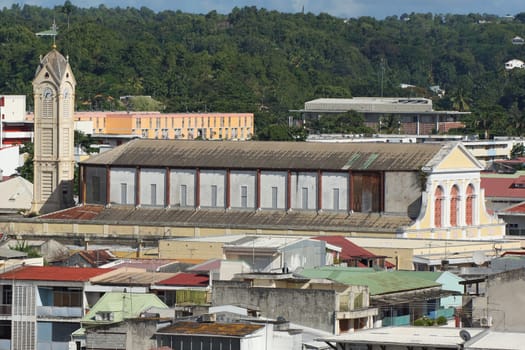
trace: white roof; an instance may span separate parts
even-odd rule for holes
[[[479,350],[483,349],[500,350],[513,350],[524,349],[525,339],[525,333],[519,332],[509,332],[491,331],[489,330],[472,339],[466,343],[464,349],[467,350]]]
[[[406,327],[385,327],[365,330],[340,336],[322,338],[322,340],[334,343],[391,345],[402,346],[437,347],[457,349],[459,345],[465,342],[460,336],[460,329],[448,327],[420,327],[408,326]],[[483,329],[475,328],[469,328],[468,331],[472,338],[484,330]]]

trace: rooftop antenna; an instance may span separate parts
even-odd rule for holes
[[[53,19],[53,23],[49,30],[46,30],[41,32],[37,32],[36,35],[40,37],[45,36],[52,36],[53,38],[53,46],[52,44],[53,49],[56,49],[56,37],[58,33],[58,27],[57,27],[55,19]]]

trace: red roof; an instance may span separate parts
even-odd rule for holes
[[[40,216],[40,218],[53,219],[65,219],[86,220],[90,220],[94,218],[99,215],[104,208],[104,206],[100,205],[84,205],[75,207],[63,210]]]
[[[480,186],[485,190],[485,197],[521,198],[525,198],[525,176],[521,176],[517,178],[502,178],[482,177]]]
[[[159,282],[156,284],[175,286],[182,286],[203,287],[207,287],[209,284],[209,276],[200,274],[192,273],[187,273],[181,272],[174,276],[165,280]]]
[[[24,266],[8,272],[0,274],[0,280],[22,280],[45,281],[61,281],[84,282],[89,281],[90,278],[112,271],[114,269],[87,268],[73,267],[46,266]]]
[[[508,213],[525,214],[525,202],[523,202],[516,205],[510,207],[502,211]]]
[[[376,255],[365,249],[358,246],[342,236],[320,236],[312,238],[314,239],[321,240],[333,245],[340,247],[342,250],[340,254],[340,257],[342,261],[359,258],[372,258],[376,257]]]

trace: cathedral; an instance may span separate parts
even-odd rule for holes
[[[74,206],[73,195],[74,161],[74,123],[73,119],[76,82],[67,58],[66,58],[54,48],[41,59],[33,81],[34,109],[34,187],[32,207],[31,212],[42,214]]]

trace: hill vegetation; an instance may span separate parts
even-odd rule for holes
[[[78,8],[68,2],[53,9],[14,5],[0,11],[0,90],[4,94],[27,94],[30,106],[32,91],[31,83],[39,56],[50,50],[50,37],[37,37],[34,33],[48,29],[55,18],[59,29],[56,41],[59,50],[69,58],[77,79],[77,109],[109,109],[126,108],[117,102],[119,96],[139,95],[150,96],[168,112],[227,111],[256,113],[256,128],[261,139],[294,137],[294,132],[286,129],[290,109],[300,109],[307,100],[322,97],[385,96],[424,96],[433,98],[436,109],[470,110],[474,113],[466,118],[467,132],[489,137],[496,135],[522,135],[525,131],[525,69],[504,70],[504,62],[514,58],[525,60],[525,45],[512,45],[512,37],[525,35],[525,13],[518,14],[513,21],[488,15],[452,15],[412,14],[380,20],[364,17],[344,20],[325,14],[287,14],[250,7],[233,9],[227,16],[213,12],[203,15],[169,11],[156,13],[146,8]],[[447,93],[441,98],[428,89],[437,85]],[[359,122],[344,129],[341,122],[334,126],[344,131],[357,130]],[[403,90],[400,84],[410,84],[416,87]]]

